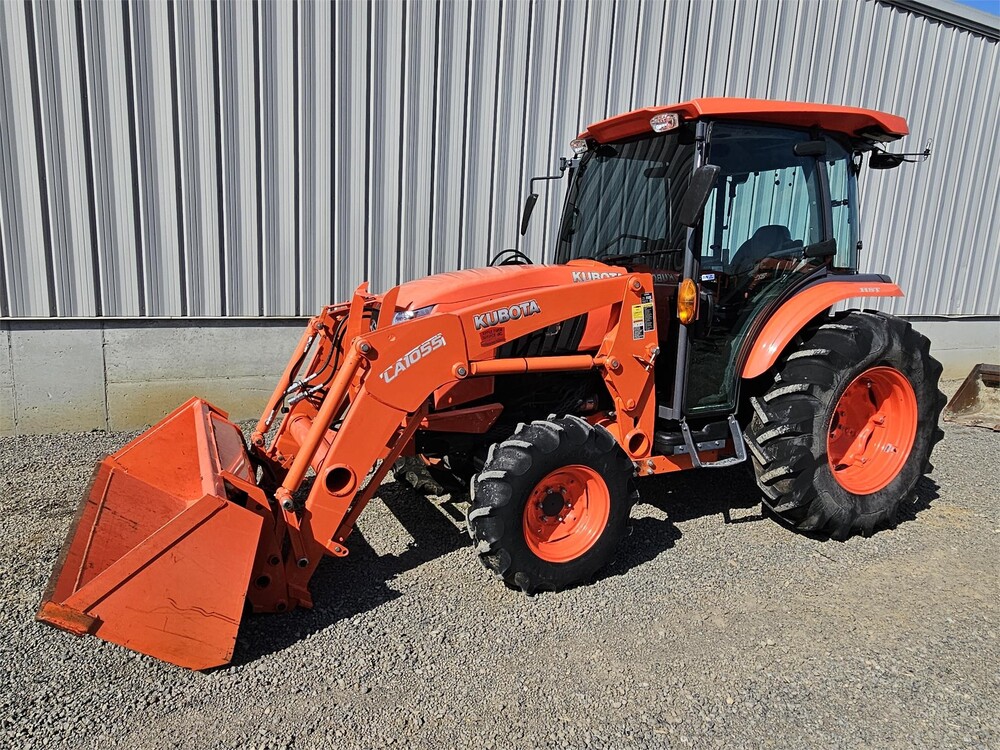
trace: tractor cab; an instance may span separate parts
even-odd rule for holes
[[[860,246],[856,178],[859,153],[905,132],[905,125],[887,114],[880,119],[841,108],[791,104],[756,113],[752,102],[705,99],[668,108],[640,110],[592,125],[571,145],[576,153],[556,244],[556,263],[588,258],[654,275],[656,320],[662,355],[657,365],[656,385],[660,416],[672,420],[720,416],[736,411],[741,370],[752,339],[779,303],[826,274],[856,274]],[[683,224],[682,207],[697,168],[714,164],[719,170],[692,227]],[[697,290],[697,315],[685,325],[678,319],[677,290],[689,278]]]

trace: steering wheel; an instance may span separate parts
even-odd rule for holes
[[[488,266],[509,265],[519,265],[524,264],[531,265],[532,261],[527,255],[520,251],[512,248],[501,251],[489,261]]]

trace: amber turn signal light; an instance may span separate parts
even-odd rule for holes
[[[690,278],[685,278],[678,289],[677,306],[677,317],[682,324],[687,325],[695,319],[697,310],[698,291],[695,282]]]

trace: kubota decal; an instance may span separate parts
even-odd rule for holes
[[[476,330],[481,330],[540,313],[540,308],[535,300],[531,299],[520,303],[479,314],[474,315],[474,325]]]
[[[380,376],[387,384],[407,369],[432,352],[445,346],[446,342],[442,334],[438,333],[412,349],[383,371]]]
[[[572,281],[576,283],[596,280],[617,277],[623,274],[620,272],[590,272],[574,271],[572,274]]]

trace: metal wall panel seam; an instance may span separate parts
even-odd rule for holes
[[[83,131],[86,184],[84,190],[87,201],[88,225],[90,237],[91,261],[91,278],[93,301],[93,314],[98,317],[103,316],[102,292],[101,285],[102,271],[100,262],[101,254],[97,224],[96,202],[93,188],[95,183],[93,157],[91,125],[91,113],[88,81],[89,63],[87,53],[82,0],[77,0],[74,4],[74,16],[76,36],[78,67],[78,83],[81,100],[81,118]]]
[[[726,87],[729,70],[733,55],[733,27],[736,4],[733,0],[712,0],[706,47],[706,63],[702,71],[699,95],[712,96],[723,96],[727,94]]]
[[[373,76],[372,44],[373,24],[371,5],[347,3],[335,5],[334,18],[336,25],[336,64],[331,66],[337,102],[347,103],[336,110],[334,148],[331,149],[331,168],[334,184],[331,194],[331,212],[336,218],[334,254],[331,266],[331,277],[334,284],[333,299],[346,299],[352,286],[367,276],[369,252],[372,169],[371,149],[373,140],[370,105]],[[349,66],[341,60],[362,59],[365,63],[363,76],[348,76]],[[361,157],[361,167],[354,167],[352,160]],[[352,197],[361,207],[346,205]]]
[[[399,199],[393,207],[395,215],[394,220],[394,236],[393,250],[395,262],[392,277],[394,284],[381,284],[375,288],[378,292],[401,283],[401,269],[403,262],[403,250],[402,246],[403,228],[405,218],[403,209],[405,202],[402,192],[404,184],[404,170],[406,162],[409,114],[407,104],[406,94],[408,75],[412,69],[408,56],[411,43],[407,21],[410,8],[407,0],[399,0],[401,6],[400,39],[400,82],[398,94],[398,106],[395,113],[398,123],[394,136],[398,141],[398,150],[395,165],[396,194]],[[392,110],[387,110],[385,121],[387,125],[392,119]],[[386,238],[382,236],[383,252]]]
[[[522,153],[518,171],[519,178],[514,190],[507,199],[514,209],[514,224],[512,233],[516,247],[537,262],[543,262],[547,199],[550,193],[558,188],[558,183],[552,182],[540,184],[541,209],[529,224],[527,233],[521,238],[519,226],[519,209],[528,193],[530,178],[537,174],[552,174],[550,141],[552,130],[553,80],[555,69],[558,65],[558,38],[556,34],[561,8],[559,3],[540,3],[535,5],[530,28],[529,48],[537,50],[537,54],[526,56],[525,73],[524,137],[522,144]],[[509,245],[509,237],[501,236],[501,240],[505,246]]]
[[[551,32],[552,48],[552,69],[547,77],[539,70],[539,78],[547,78],[549,110],[544,122],[544,138],[536,137],[536,146],[543,150],[535,158],[535,165],[528,164],[523,189],[526,195],[530,192],[528,182],[537,173],[556,174],[556,159],[567,151],[557,145],[559,121],[556,110],[556,103],[563,101],[565,95],[560,80],[560,71],[566,67],[563,32],[566,4],[562,1],[545,6],[550,16],[554,5],[555,17]],[[546,263],[550,257],[548,245],[555,231],[552,210],[563,193],[563,181],[546,182],[541,196],[542,204],[540,214],[532,223],[534,227],[533,246],[535,255],[541,263]]]
[[[181,151],[180,106],[177,63],[176,0],[168,0],[166,7],[167,14],[169,77],[170,82],[173,147],[175,200],[176,204],[176,225],[178,249],[178,262],[177,277],[180,295],[180,316],[187,316],[190,281],[188,277],[185,236],[186,232],[185,219],[184,162]]]
[[[28,58],[34,125],[38,188],[41,211],[42,232],[44,245],[41,249],[41,255],[44,265],[44,280],[49,316],[58,316],[57,303],[54,282],[54,261],[52,257],[52,247],[50,202],[47,175],[46,136],[41,102],[35,20],[33,14],[33,7],[29,0],[25,0],[23,7],[28,50]],[[31,252],[31,248],[26,248],[27,252]],[[32,303],[31,308],[37,307]]]
[[[520,93],[512,98],[510,112],[515,113],[515,103],[520,110],[518,138],[516,140],[518,157],[512,165],[509,149],[501,180],[506,188],[500,192],[499,197],[503,218],[494,233],[495,237],[490,244],[489,256],[495,257],[501,249],[506,240],[506,233],[511,227],[511,217],[516,228],[517,214],[511,214],[511,197],[515,196],[515,205],[523,189],[525,169],[525,155],[531,139],[529,134],[528,125],[531,105],[530,86],[530,75],[534,36],[534,29],[537,18],[535,0],[528,0],[528,11],[524,32],[524,44],[515,44],[508,48],[506,57],[511,78],[518,78],[521,85]],[[514,235],[516,249],[521,249],[522,241],[519,231],[515,228]],[[523,75],[519,75],[517,62],[521,62],[521,49],[524,49],[524,66]],[[502,137],[499,132],[495,137]]]
[[[438,54],[440,21],[440,8],[437,2],[418,2],[408,6],[406,27],[407,37],[404,84],[401,92],[404,102],[401,108],[403,139],[400,163],[400,187],[397,278],[399,282],[426,275],[432,262],[433,246],[430,242],[435,213],[434,190],[437,176],[436,163],[440,158],[436,150],[436,122],[438,109],[435,87],[440,75]]]
[[[469,88],[471,84],[471,63],[473,22],[474,8],[467,6],[465,65],[465,72],[463,84],[463,104],[464,108],[462,120],[462,144],[461,157],[458,165],[460,172],[456,180],[460,187],[464,181],[463,176],[469,169],[470,160],[469,156],[470,150],[469,125],[468,109],[471,98],[469,94]],[[459,224],[456,229],[455,238],[456,242],[455,253],[456,262],[453,268],[462,268],[462,260],[463,239],[469,223],[469,205],[467,201],[467,191],[460,189],[459,210]],[[446,267],[438,270],[448,270]]]
[[[293,186],[294,197],[293,202],[292,219],[294,258],[294,298],[293,309],[295,315],[300,315],[303,307],[302,292],[303,288],[302,279],[301,206],[301,118],[300,108],[301,98],[301,33],[300,29],[301,15],[301,7],[298,0],[292,0],[292,60],[293,100],[292,110],[294,115],[292,127],[293,133],[293,156],[292,161],[294,169]]]
[[[605,80],[609,82],[612,80],[613,70],[613,63],[615,48],[615,44],[618,10],[619,4],[618,0],[611,0],[610,5],[610,23],[608,26],[608,45],[606,65],[607,76]],[[609,115],[611,87],[609,85],[604,87],[604,100],[600,112],[600,117],[604,118]]]
[[[139,316],[144,317],[147,312],[147,289],[143,227],[147,225],[140,185],[140,160],[137,127],[135,67],[133,51],[133,42],[135,34],[128,0],[122,0],[123,26],[123,44],[125,56],[126,76],[126,93],[128,112],[129,136],[133,209],[132,213],[134,228],[135,243],[134,247],[137,281],[136,290],[138,298]]]
[[[220,51],[220,30],[218,0],[211,0],[210,7],[211,62],[212,76],[213,112],[215,142],[215,168],[216,190],[215,194],[216,206],[215,214],[218,269],[218,313],[225,316],[228,312],[227,278],[228,270],[226,262],[226,215],[227,195],[223,157],[226,147],[226,142],[222,126],[222,112],[224,105],[221,92],[222,62]]]
[[[770,34],[770,54],[762,54],[754,63],[758,70],[757,80],[763,80],[763,86],[755,86],[752,71],[748,78],[747,93],[748,97],[754,96],[756,90],[762,91],[766,95],[770,92],[774,57],[777,44],[777,34],[781,7],[776,0],[760,0],[758,7],[758,14],[766,13],[762,27]]]
[[[467,143],[465,165],[460,181],[462,193],[468,197],[465,205],[481,207],[479,211],[466,211],[459,240],[458,267],[474,267],[481,264],[478,260],[478,248],[484,235],[490,232],[495,159],[493,134],[497,120],[499,66],[502,42],[501,37],[502,3],[498,2],[482,2],[472,5],[470,15],[471,31],[470,48],[482,50],[481,54],[471,57],[466,97],[471,103],[470,109],[479,113],[478,117],[468,119],[465,125]]]
[[[0,317],[8,317],[11,313],[10,284],[8,276],[11,266],[7,256],[8,252],[12,253],[17,233],[17,214],[12,205],[14,201],[16,177],[14,173],[17,166],[11,139],[16,136],[11,91],[14,82],[5,79],[0,87]],[[0,6],[0,69],[10,72],[8,32],[5,7]]]
[[[482,234],[474,237],[480,244],[475,247],[475,254],[470,260],[470,267],[484,264],[491,254],[490,240],[495,224],[495,197],[497,189],[497,177],[498,169],[495,130],[500,118],[501,88],[500,84],[503,73],[503,51],[506,43],[504,7],[504,0],[497,3],[496,34],[496,53],[493,71],[494,82],[492,90],[495,94],[491,99],[493,116],[491,120],[493,127],[486,129],[484,136],[489,146],[489,190],[487,198],[487,220]]]
[[[93,276],[90,261],[92,249],[87,231],[85,196],[87,192],[86,175],[79,169],[86,159],[80,152],[85,150],[80,126],[82,107],[79,89],[72,83],[80,78],[75,35],[74,6],[70,4],[55,5],[50,3],[40,7],[37,19],[37,32],[41,57],[39,67],[48,174],[54,282],[58,314],[94,315],[93,299],[88,281]]]
[[[254,0],[252,18],[253,82],[254,108],[254,146],[256,226],[256,288],[252,290],[255,296],[253,302],[258,314],[263,317],[265,313],[266,258],[265,253],[265,226],[267,219],[264,210],[266,197],[263,175],[263,108],[262,81],[263,77],[261,49],[262,45],[261,36],[263,32],[260,17],[260,1]]]
[[[434,93],[438,115],[432,130],[436,159],[432,159],[432,166],[440,159],[440,169],[436,168],[431,204],[434,208],[433,222],[430,227],[427,273],[435,273],[453,270],[459,267],[458,250],[466,223],[466,191],[454,187],[461,185],[463,172],[467,169],[469,88],[472,42],[472,10],[469,4],[438,3],[438,43],[435,49],[440,74],[436,82]]]

